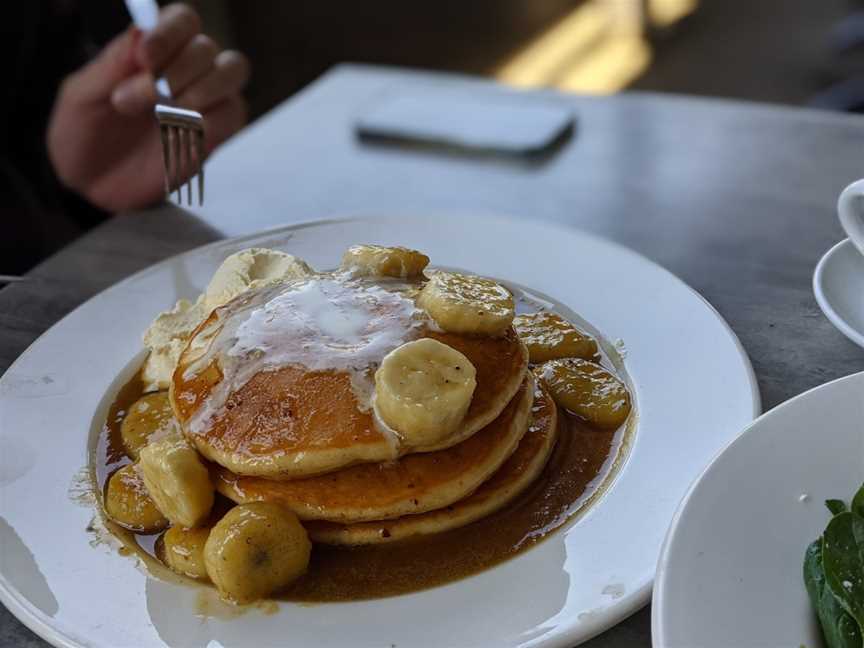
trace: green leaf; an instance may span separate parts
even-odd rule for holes
[[[820,623],[827,648],[862,648],[862,636],[857,622],[841,606],[826,583],[822,560],[822,543],[821,539],[811,543],[805,554],[803,574],[805,584],[811,603],[815,609]]]
[[[864,516],[864,484],[858,490],[854,496],[851,503],[851,511],[856,514],[860,516]]]
[[[846,504],[841,500],[835,499],[825,500],[825,505],[833,515],[837,515],[846,511],[847,509]]]
[[[826,583],[842,607],[854,617],[860,628],[864,622],[864,518],[848,511],[832,517],[823,535],[822,550],[823,566]]]

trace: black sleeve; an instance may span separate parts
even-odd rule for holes
[[[121,2],[101,0],[32,0],[15,4],[15,19],[0,21],[0,60],[7,62],[7,81],[0,95],[0,274],[20,274],[51,253],[106,217],[105,213],[63,188],[54,174],[45,148],[45,136],[48,119],[59,87],[64,77],[84,63],[103,44],[129,23]]]

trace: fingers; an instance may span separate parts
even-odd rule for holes
[[[124,81],[117,86],[112,93],[110,99],[113,106],[119,113],[129,116],[137,116],[152,110],[158,99],[156,90],[155,81],[151,73],[147,72],[142,72]]]
[[[197,13],[186,4],[170,4],[161,10],[157,26],[143,37],[137,52],[138,61],[141,66],[149,70],[158,76],[168,64],[201,30],[201,22]]]
[[[152,109],[158,99],[155,86],[155,77],[163,74],[163,68],[171,88],[186,86],[209,70],[218,51],[216,44],[210,39],[200,33],[201,23],[196,12],[185,4],[172,4],[161,10],[158,23],[153,30],[145,34],[139,33],[131,48],[131,68],[122,76],[114,78],[114,87],[110,92],[111,103],[119,113],[129,116],[138,116]],[[102,53],[107,54],[110,47]]]
[[[167,79],[173,95],[178,96],[192,83],[205,75],[213,68],[214,62],[220,50],[217,44],[209,37],[203,34],[197,34],[186,45],[175,59],[171,61],[165,69],[164,75]]]
[[[90,101],[102,101],[109,97],[117,84],[138,70],[134,55],[136,48],[142,37],[141,31],[134,27],[131,27],[110,41],[94,59],[67,78],[62,90],[70,99],[83,102]]]
[[[127,116],[139,116],[151,111],[158,100],[154,77],[165,76],[178,105],[202,112],[205,116],[208,152],[242,127],[246,121],[246,106],[239,94],[249,78],[250,66],[245,56],[235,51],[219,51],[218,45],[209,37],[200,33],[201,22],[194,10],[183,4],[172,4],[162,9],[157,27],[145,35],[133,28],[109,45],[95,61],[82,72],[90,72],[84,87],[89,94],[100,93],[103,98],[109,96],[114,109]]]
[[[168,79],[178,105],[202,112],[239,93],[245,85],[249,77],[249,65],[245,56],[238,52],[229,50],[210,56],[216,47],[212,40],[202,35],[198,45],[190,44],[187,55],[181,57],[168,68],[173,78]],[[118,85],[110,97],[116,111],[128,116],[140,115],[151,110],[158,100],[153,75],[147,71],[129,78]]]
[[[239,95],[236,94],[214,106],[204,114],[205,126],[205,146],[207,155],[220,144],[230,137],[246,124],[247,117],[247,108],[245,100]]]
[[[231,50],[225,50],[217,55],[209,72],[187,87],[177,98],[179,104],[190,109],[201,111],[224,101],[230,97],[239,93],[245,85],[249,77],[249,63],[245,56],[238,52]]]
[[[117,111],[128,116],[140,115],[153,108],[158,99],[154,84],[154,77],[164,76],[178,105],[200,111],[224,102],[243,88],[249,76],[249,63],[242,54],[232,51],[220,52],[217,44],[209,37],[200,33],[201,22],[196,12],[185,4],[172,4],[161,10],[158,24],[151,32],[144,34],[136,48],[135,58],[143,68],[135,75],[118,84],[111,96],[112,103]]]

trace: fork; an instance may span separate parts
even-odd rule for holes
[[[185,176],[187,204],[192,205],[192,179],[197,176],[198,205],[203,205],[204,195],[204,127],[203,116],[199,112],[178,107],[174,103],[170,87],[166,79],[163,77],[156,80],[156,89],[158,100],[154,111],[160,130],[165,178],[165,187],[166,199],[176,189],[178,204],[182,204],[182,196],[183,180]],[[151,30],[157,25],[159,8],[155,0],[125,0],[127,8],[136,26],[145,31]]]

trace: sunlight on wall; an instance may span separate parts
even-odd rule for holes
[[[607,94],[621,90],[647,69],[652,59],[651,47],[644,35],[646,25],[658,28],[667,28],[696,10],[698,0],[588,0],[517,53],[496,71],[495,76],[499,81],[519,87],[553,87],[568,91]]]
[[[698,0],[652,0],[648,5],[648,13],[653,26],[663,28],[670,26],[694,12],[698,5]]]

